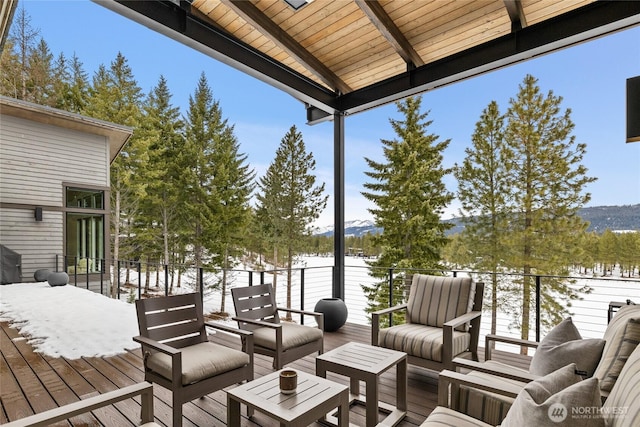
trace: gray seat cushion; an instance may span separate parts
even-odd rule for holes
[[[295,324],[296,323],[281,322],[282,328],[282,344],[285,351],[323,338],[323,332],[319,329],[314,327]],[[275,339],[277,334],[273,328],[263,327],[253,330],[254,340],[254,345],[274,350],[276,349]]]
[[[186,385],[250,364],[250,358],[247,353],[210,342],[204,342],[191,346],[182,348],[182,384]],[[153,353],[148,359],[146,363],[148,368],[156,372],[167,379],[171,380],[171,357],[163,353]]]
[[[379,330],[378,346],[405,352],[410,355],[421,358],[435,361],[442,362],[443,333],[443,329],[439,327],[434,327],[417,324],[402,324]],[[454,357],[468,350],[470,343],[470,334],[466,332],[462,332],[453,330],[453,355]]]

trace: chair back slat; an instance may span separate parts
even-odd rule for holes
[[[262,285],[237,288],[233,288],[231,291],[236,313],[236,316],[253,320],[260,320],[275,323],[279,323],[279,318],[274,298],[272,294],[270,284]]]
[[[169,345],[178,348],[203,342],[207,340],[202,311],[202,304],[197,293],[137,300],[136,305],[140,335]]]

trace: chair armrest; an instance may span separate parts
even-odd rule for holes
[[[492,342],[499,342],[521,346],[524,346],[532,348],[536,348],[539,346],[539,342],[521,339],[512,337],[502,336],[492,334],[488,334],[485,338],[485,360],[491,359],[491,354],[493,347]]]
[[[371,313],[373,317],[374,316],[379,316],[391,313],[392,312],[408,308],[406,302],[405,304],[395,305],[397,306],[390,307],[376,311]]]
[[[490,380],[481,378],[474,378],[464,374],[448,370],[442,370],[439,375],[438,396],[438,405],[452,407],[448,397],[451,392],[451,402],[456,402],[458,398],[454,395],[460,386],[464,386],[502,395],[507,397],[514,398],[520,393],[521,387],[515,385],[511,386],[506,384],[501,387],[496,387],[494,382]]]
[[[136,336],[132,339],[137,342],[148,346],[158,351],[172,356],[175,354],[179,354],[180,350],[175,348],[159,342],[142,336]]]
[[[205,322],[205,326],[220,330],[228,333],[233,334],[239,335],[244,338],[248,336],[253,336],[252,332],[244,330],[213,322],[207,321],[209,322]]]
[[[32,415],[3,425],[3,427],[26,427],[45,426],[74,417],[78,415],[128,399],[138,395],[142,395],[142,423],[149,423],[154,421],[153,400],[153,384],[146,382],[136,384],[85,399],[75,402],[37,414]]]
[[[537,376],[524,371],[521,373],[517,374],[510,372],[504,372],[495,369],[482,362],[478,362],[462,358],[454,358],[453,363],[456,369],[462,368],[474,371],[481,372],[505,378],[526,383],[530,382],[540,377]]]
[[[315,317],[318,329],[324,330],[324,314],[322,313],[302,310],[296,309],[292,309],[284,307],[276,307],[277,310],[282,311],[304,315]]]
[[[371,313],[372,317],[371,334],[371,345],[378,346],[378,338],[380,326],[379,320],[380,316],[395,312],[395,311],[406,310],[407,305],[406,303],[379,310]]]
[[[482,312],[480,311],[471,311],[473,312],[466,313],[462,315],[444,323],[443,326],[446,327],[456,328],[477,318],[481,316]]]
[[[266,327],[274,329],[277,329],[283,327],[279,324],[257,320],[238,317],[233,317],[232,320],[243,323],[246,323],[258,326]]]

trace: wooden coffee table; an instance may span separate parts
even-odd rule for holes
[[[407,404],[407,357],[406,353],[370,345],[351,342],[321,355],[316,358],[316,375],[326,378],[326,372],[330,371],[350,378],[350,403],[364,404],[366,408],[366,427],[372,427],[378,424],[379,410],[388,414],[384,421],[384,426],[395,426],[406,416]],[[396,366],[396,406],[389,405],[383,402],[379,402],[379,376],[393,366]],[[359,394],[359,381],[364,381],[366,386],[366,397]]]
[[[240,403],[245,404],[249,409],[261,412],[280,422],[281,426],[289,426],[293,427],[306,426],[324,418],[326,414],[336,408],[338,409],[338,426],[343,427],[349,426],[349,394],[347,386],[335,383],[297,370],[298,380],[296,392],[288,395],[281,393],[279,389],[279,371],[278,371],[252,381],[227,391],[227,426],[232,427],[240,426]]]

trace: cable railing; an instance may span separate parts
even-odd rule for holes
[[[225,300],[222,304],[222,272],[184,265],[166,265],[133,261],[117,261],[108,266],[104,260],[95,259],[74,264],[76,259],[63,257],[62,264],[67,267],[71,284],[131,302],[136,299],[162,295],[199,291],[206,311],[214,315],[230,318],[235,314],[230,293],[231,288],[266,283],[275,284],[277,304],[284,307],[287,303],[287,269],[267,269],[255,270],[244,268],[229,269],[226,273]],[[580,298],[571,301],[571,307],[566,307],[584,338],[601,338],[606,328],[610,302],[640,301],[640,278],[604,277],[600,274],[567,276],[526,275],[513,273],[497,273],[502,285],[517,286],[526,277],[530,278],[532,304],[529,327],[531,339],[540,340],[546,331],[541,323],[542,289],[552,280],[562,280],[576,291],[586,285],[591,289],[591,293],[579,293]],[[362,286],[374,286],[380,283],[397,283],[404,280],[407,275],[420,273],[459,276],[464,275],[485,283],[485,301],[481,325],[481,339],[491,331],[491,312],[490,283],[491,273],[461,270],[411,270],[388,268],[374,270],[362,260],[348,258],[345,268],[344,299],[349,312],[347,322],[364,325],[370,325],[369,303]],[[319,300],[332,297],[333,273],[332,258],[317,258],[311,262],[296,265],[291,274],[291,307],[304,310],[313,310]],[[521,338],[520,319],[499,308],[496,317],[496,334]],[[384,302],[386,306],[398,304],[404,301],[408,293],[406,286],[390,286]],[[498,300],[503,297],[498,290]],[[93,266],[93,271],[88,268],[82,266]]]

